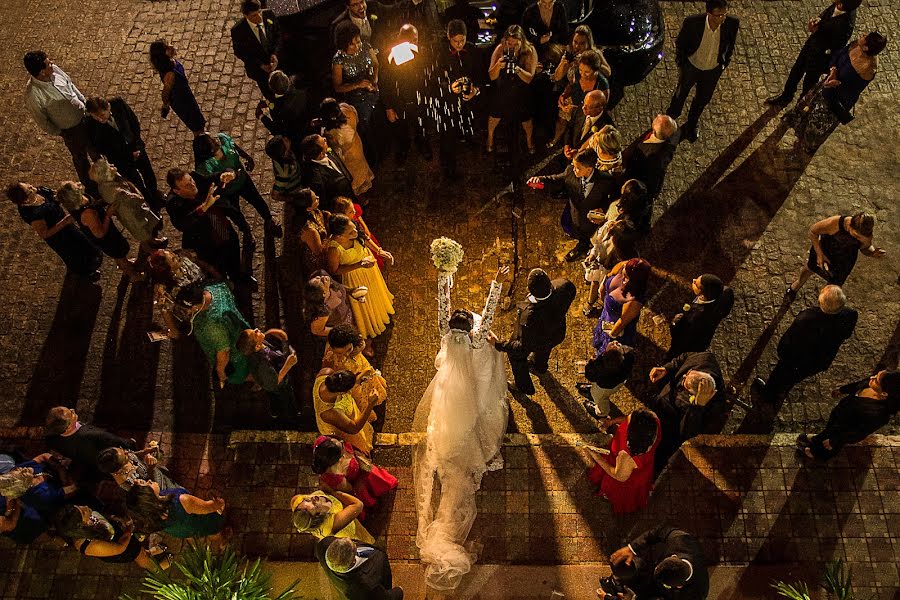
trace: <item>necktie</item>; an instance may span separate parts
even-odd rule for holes
[[[260,43],[263,47],[263,48],[267,48],[268,44],[268,41],[266,33],[262,23],[257,24],[258,35]]]
[[[581,182],[582,196],[585,197],[587,196],[588,178],[585,177],[581,178]]]
[[[587,136],[592,124],[593,117],[585,117],[585,123],[583,129],[581,133],[581,139],[583,139]]]

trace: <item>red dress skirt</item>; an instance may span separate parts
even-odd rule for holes
[[[608,475],[598,464],[588,470],[588,479],[599,488],[596,495],[606,497],[611,503],[614,513],[619,514],[631,513],[647,506],[649,495],[653,488],[654,455],[661,437],[659,420],[656,418],[656,438],[650,449],[642,454],[632,458],[637,466],[626,481],[621,482]],[[615,467],[616,457],[620,451],[628,452],[626,441],[629,421],[625,420],[618,428],[610,446],[610,455],[601,457],[610,467]]]
[[[334,489],[339,489],[345,480],[353,487],[353,495],[360,499],[366,507],[373,507],[377,502],[378,498],[397,487],[399,480],[383,468],[372,464],[370,469],[364,469],[360,466],[360,462],[356,457],[352,446],[345,442],[344,447],[345,452],[353,455],[344,474],[326,472],[319,476],[320,482]],[[316,439],[315,446],[326,439],[324,435]],[[364,515],[360,515],[360,519],[364,519]]]

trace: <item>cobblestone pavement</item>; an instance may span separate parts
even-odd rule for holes
[[[730,378],[740,386],[756,371],[766,375],[774,360],[773,343],[798,311],[814,302],[817,281],[808,285],[787,312],[777,310],[784,284],[800,266],[807,250],[806,227],[821,216],[866,209],[879,216],[876,240],[889,251],[883,260],[862,259],[846,286],[851,305],[862,313],[857,330],[828,372],[798,387],[777,416],[733,414],[730,430],[801,430],[822,423],[831,404],[823,390],[869,371],[878,362],[896,365],[899,334],[897,268],[900,251],[897,204],[891,196],[900,174],[898,154],[880,140],[899,123],[893,92],[900,86],[895,43],[882,54],[878,76],[863,96],[855,122],[838,130],[811,160],[791,153],[791,135],[777,128],[778,116],[764,109],[761,100],[776,89],[802,38],[803,24],[818,4],[807,2],[736,2],[733,11],[743,22],[735,56],[703,121],[703,140],[680,146],[656,209],[654,230],[644,254],[660,269],[642,317],[639,374],[658,360],[668,341],[653,315],[669,315],[689,296],[686,280],[705,269],[720,273],[737,290],[736,306],[712,344]],[[0,334],[0,384],[4,389],[0,425],[38,422],[49,405],[73,404],[88,420],[138,429],[206,431],[211,408],[203,362],[192,343],[151,345],[142,334],[152,316],[147,285],[129,286],[107,265],[101,289],[63,281],[62,264],[18,219],[13,206],[2,203],[5,224],[0,244],[0,303],[8,309],[8,326]],[[89,2],[17,3],[2,14],[3,100],[0,110],[0,172],[4,181],[19,178],[50,186],[74,173],[60,140],[41,134],[23,111],[21,94],[26,78],[19,61],[24,50],[43,46],[86,93],[122,93],[142,117],[149,153],[158,171],[189,164],[189,133],[174,117],[165,122],[157,115],[159,83],[144,54],[149,41],[163,35],[177,46],[213,131],[228,131],[258,158],[260,189],[268,189],[272,179],[262,149],[266,136],[251,116],[259,93],[232,58],[226,31],[238,2]],[[520,273],[512,297],[523,296],[523,273],[537,264],[578,281],[578,269],[560,260],[569,246],[556,225],[560,204],[528,189],[520,202],[518,219],[511,216],[512,202],[499,171],[475,151],[464,162],[467,179],[456,187],[441,185],[433,165],[411,156],[407,174],[387,166],[380,172],[368,218],[375,233],[399,258],[388,278],[398,300],[395,325],[378,341],[383,369],[394,390],[383,421],[384,431],[407,431],[415,404],[433,373],[432,358],[439,342],[433,316],[433,273],[426,246],[437,235],[450,235],[463,243],[468,256],[454,291],[456,305],[479,307],[498,256],[509,262],[516,246]],[[569,337],[554,355],[550,377],[529,407],[513,402],[514,426],[521,431],[588,431],[594,429],[573,400],[574,362],[588,358],[591,322],[572,311]],[[630,89],[614,116],[627,138],[635,137],[666,104],[676,76],[670,52],[644,83]],[[263,285],[251,300],[256,323],[280,324],[271,259],[259,250],[252,261]],[[890,36],[897,21],[897,6],[886,2],[868,2],[860,12],[858,32],[878,26]],[[267,426],[260,403],[226,396],[244,426]],[[664,3],[669,47],[682,18],[698,9],[699,3],[668,3]],[[615,401],[626,410],[645,387],[640,377]],[[497,331],[509,333],[513,310],[499,317]],[[296,309],[296,297],[285,297],[281,306],[286,318]],[[44,21],[27,17],[36,11],[53,17]],[[228,426],[219,402],[217,424]],[[92,14],[91,26],[76,17]]]
[[[899,588],[900,528],[899,439],[879,436],[865,445],[853,446],[826,466],[798,462],[792,436],[706,436],[692,441],[676,455],[658,481],[646,511],[614,519],[608,504],[594,496],[576,440],[596,443],[599,436],[557,435],[530,436],[511,434],[503,450],[505,469],[486,474],[478,498],[479,513],[470,536],[480,554],[479,564],[602,564],[610,553],[642,531],[662,522],[690,530],[697,536],[712,565],[746,568],[732,582],[732,591],[752,587],[760,572],[779,566],[817,575],[825,562],[842,557],[852,568],[857,597],[889,600]],[[164,448],[175,443],[180,453],[169,465],[175,479],[199,495],[216,494],[226,498],[228,522],[235,532],[230,542],[246,554],[282,561],[311,560],[314,538],[291,531],[289,500],[296,492],[315,490],[317,478],[309,469],[313,434],[237,432],[227,441],[221,436],[151,434]],[[6,540],[0,541],[0,576],[8,580],[4,598],[116,598],[116,592],[135,589],[140,569],[83,558],[73,551],[38,545],[18,551]],[[409,445],[416,437],[389,435],[381,436],[375,459],[399,477],[399,488],[367,516],[367,526],[395,564],[416,563],[418,555],[414,540],[416,524]]]
[[[640,323],[640,374],[659,360],[669,341],[654,316],[670,316],[689,294],[687,280],[706,269],[721,274],[736,291],[736,307],[712,343],[729,379],[741,390],[754,374],[767,374],[774,362],[773,344],[797,312],[814,303],[818,282],[809,283],[792,306],[778,309],[784,286],[806,258],[808,225],[823,216],[866,209],[877,214],[876,242],[889,252],[882,260],[861,259],[845,290],[861,321],[829,371],[799,386],[777,414],[733,412],[724,430],[745,433],[799,432],[821,426],[832,404],[825,392],[880,365],[896,366],[900,341],[900,296],[897,285],[900,211],[892,194],[900,182],[900,155],[884,139],[900,127],[895,97],[900,84],[896,43],[882,53],[878,77],[863,94],[854,122],[837,130],[813,158],[796,156],[775,115],[761,101],[776,91],[801,42],[806,19],[822,7],[811,1],[734,1],[743,28],[735,56],[704,119],[701,142],[680,147],[655,210],[653,236],[644,253],[659,269]],[[100,289],[64,279],[62,264],[19,219],[11,205],[0,203],[4,224],[0,238],[0,305],[6,307],[8,325],[0,334],[0,427],[39,423],[49,405],[75,405],[83,418],[120,430],[159,431],[178,479],[200,495],[222,491],[232,507],[237,543],[248,552],[280,557],[308,557],[308,543],[288,531],[286,498],[313,481],[303,466],[272,487],[261,486],[308,457],[303,445],[239,444],[235,463],[222,429],[268,427],[261,402],[234,393],[211,397],[203,358],[192,343],[150,345],[143,334],[153,316],[149,287],[127,285],[107,263]],[[840,555],[856,563],[858,585],[887,599],[897,587],[897,448],[860,446],[824,469],[797,467],[787,442],[756,442],[734,449],[699,443],[686,450],[662,479],[650,509],[635,520],[612,520],[586,486],[576,454],[560,437],[543,450],[517,444],[506,448],[507,470],[486,478],[481,518],[503,520],[482,558],[487,561],[570,561],[574,545],[599,560],[632,529],[663,517],[690,524],[722,563],[773,562],[793,555],[814,562]],[[251,118],[259,93],[232,57],[227,30],[239,2],[90,0],[27,1],[6,5],[0,17],[0,173],[3,181],[20,179],[51,186],[74,175],[62,142],[40,133],[23,111],[21,54],[40,46],[71,75],[85,94],[123,94],[140,115],[156,172],[190,164],[190,134],[177,120],[158,117],[159,81],[146,60],[145,48],[161,35],[178,47],[212,131],[228,131],[259,160],[258,187],[268,189],[272,182],[262,148],[267,135]],[[499,257],[520,267],[512,298],[523,297],[524,272],[536,265],[578,281],[578,269],[561,261],[571,244],[558,232],[559,203],[527,189],[521,199],[502,193],[508,181],[475,150],[465,158],[465,181],[453,188],[440,184],[435,167],[412,155],[406,172],[389,163],[379,173],[367,221],[398,262],[387,278],[398,299],[395,323],[378,342],[379,362],[393,390],[381,423],[383,432],[408,432],[415,406],[431,375],[438,339],[434,318],[434,277],[426,248],[433,237],[447,234],[464,244],[468,259],[453,288],[455,305],[479,308]],[[120,587],[133,589],[138,575],[50,547],[16,551],[4,543],[0,549],[5,597],[113,597]],[[591,322],[572,311],[569,339],[556,351],[533,404],[512,401],[513,433],[593,432],[597,429],[577,405],[575,364],[588,358]],[[667,104],[676,76],[671,50],[645,82],[629,89],[614,118],[628,139],[638,135]],[[297,298],[287,294],[278,308],[271,243],[252,258],[261,286],[246,314],[262,325],[292,324]],[[414,559],[412,503],[406,486],[373,529],[382,533],[393,559]],[[895,3],[868,0],[859,15],[857,32],[877,27],[895,41],[900,11]],[[701,9],[699,2],[664,3],[669,50],[682,18]],[[380,455],[409,485],[407,450],[390,446]],[[647,389],[637,380],[613,400],[626,412]],[[514,313],[500,314],[496,330],[508,334]],[[522,541],[540,539],[525,556]],[[250,514],[251,496],[263,509]],[[262,237],[258,216],[249,216]]]

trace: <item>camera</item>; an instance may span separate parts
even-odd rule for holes
[[[567,49],[566,49],[563,54],[563,59],[568,62],[570,63],[574,61],[575,59],[575,54],[571,51]]]
[[[511,49],[505,49],[503,57],[503,74],[507,76],[515,76],[517,67],[517,57],[515,51]]]
[[[599,582],[599,586],[608,596],[617,597],[621,594],[627,594],[628,590],[625,585],[618,580],[615,576],[607,576],[609,577],[600,578]]]

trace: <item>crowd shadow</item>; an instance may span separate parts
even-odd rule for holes
[[[43,424],[47,411],[54,406],[65,406],[74,407],[79,397],[92,335],[102,298],[102,288],[70,273],[65,276],[51,325],[39,353],[18,421],[18,425],[30,425]]]
[[[891,370],[896,370],[900,361],[900,321],[898,321],[893,333],[886,346],[882,356],[877,363],[873,372],[876,372],[884,369]]]
[[[130,284],[124,275],[118,286],[116,303],[112,312],[101,364],[100,393],[93,420],[97,425],[143,431],[152,422],[157,379],[159,346],[148,339],[146,332],[151,329],[153,322],[153,287],[148,283]],[[123,325],[123,303],[125,316]],[[124,299],[127,293],[127,305]]]

